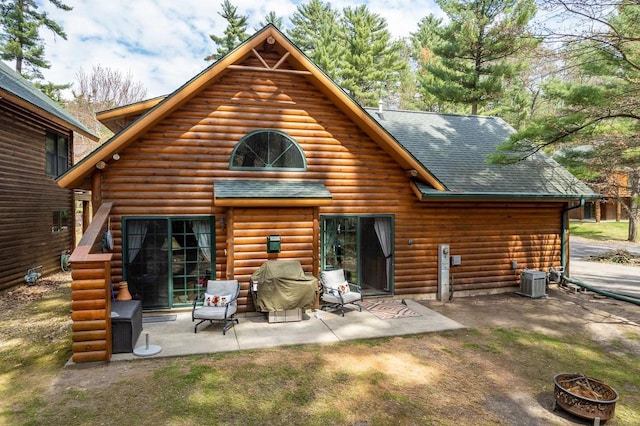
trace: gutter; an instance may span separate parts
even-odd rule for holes
[[[564,271],[566,271],[567,261],[568,256],[567,251],[568,240],[567,236],[568,230],[568,212],[577,208],[584,207],[585,203],[585,198],[581,197],[578,205],[564,209],[562,210],[561,225],[561,265]]]

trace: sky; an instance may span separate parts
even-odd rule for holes
[[[117,70],[124,76],[130,74],[134,82],[141,82],[147,90],[147,99],[171,93],[203,70],[208,64],[203,58],[215,51],[216,47],[209,34],[222,35],[227,23],[220,15],[222,0],[62,0],[74,9],[68,12],[58,10],[47,0],[36,0],[42,9],[48,13],[50,18],[59,23],[67,34],[67,40],[55,36],[43,27],[40,34],[45,43],[45,56],[52,66],[49,70],[42,70],[46,80],[57,84],[74,83],[79,69],[89,74],[93,66],[99,65]],[[329,2],[334,9],[341,10],[345,7],[366,4],[369,10],[385,18],[390,32],[395,38],[406,37],[416,31],[420,19],[432,13],[438,16],[444,16],[433,0],[335,0]],[[309,0],[231,0],[232,4],[238,7],[238,13],[249,17],[247,33],[252,34],[258,29],[268,12],[272,10],[283,19],[285,29],[290,26],[289,17],[296,11],[297,5]]]

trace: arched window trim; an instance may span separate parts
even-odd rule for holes
[[[231,154],[229,162],[230,170],[243,170],[266,171],[282,172],[283,171],[306,171],[307,167],[306,158],[301,147],[294,138],[282,131],[271,129],[259,129],[251,132],[244,136],[235,146]],[[303,163],[303,167],[278,167],[234,166],[234,162],[238,149],[242,147],[250,138],[261,133],[274,133],[283,137],[292,143],[285,151],[279,155],[284,155],[289,148],[294,148],[298,151]]]

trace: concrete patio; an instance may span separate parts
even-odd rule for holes
[[[150,345],[160,346],[161,352],[151,357],[167,357],[265,348],[282,346],[308,344],[330,344],[358,339],[373,338],[417,334],[464,328],[461,324],[431,310],[413,300],[406,300],[406,306],[420,315],[418,316],[383,319],[364,309],[360,313],[356,308],[347,307],[343,318],[338,311],[308,311],[302,315],[302,321],[277,323],[269,323],[266,316],[261,314],[239,316],[239,323],[229,329],[226,334],[222,336],[222,325],[205,323],[199,326],[198,333],[194,333],[194,324],[191,320],[191,312],[171,312],[177,319],[169,321],[144,323],[142,332],[135,347],[145,346],[147,333]],[[112,355],[111,362],[142,358],[130,353],[121,353]],[[160,315],[157,313],[144,315]]]

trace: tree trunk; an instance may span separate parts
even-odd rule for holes
[[[629,185],[631,189],[630,194],[630,200],[628,208],[629,218],[629,226],[628,241],[637,242],[638,222],[640,219],[640,170],[636,169],[634,173],[630,173],[628,178],[629,180]]]

